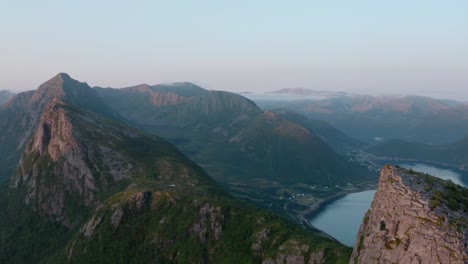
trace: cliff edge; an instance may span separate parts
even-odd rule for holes
[[[360,228],[350,263],[468,263],[468,189],[455,184],[449,181],[442,180],[429,175],[386,165],[381,172],[379,187],[372,203],[371,209],[367,213]]]

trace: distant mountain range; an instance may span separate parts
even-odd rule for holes
[[[238,201],[221,189],[210,176],[175,147],[161,138],[132,126],[131,122],[148,119],[149,129],[155,129],[161,124],[180,126],[196,134],[212,130],[213,141],[199,142],[198,146],[216,144],[221,130],[213,131],[212,125],[228,124],[238,129],[237,134],[242,142],[252,140],[251,132],[261,140],[261,135],[253,132],[266,126],[275,130],[269,135],[265,135],[266,144],[280,140],[277,146],[303,155],[304,148],[297,150],[294,144],[298,141],[308,147],[322,147],[323,142],[316,139],[308,130],[283,119],[270,112],[247,115],[259,110],[253,102],[221,92],[210,92],[190,84],[163,85],[119,90],[105,89],[94,89],[63,74],[59,74],[33,91],[18,94],[0,110],[1,137],[2,155],[2,174],[10,179],[0,189],[0,263],[221,263],[282,263],[289,259],[325,263],[346,263],[351,251],[322,233],[301,227],[273,214]],[[310,176],[314,182],[323,180],[318,173]],[[232,143],[235,151],[242,145],[248,148],[249,144]],[[185,102],[179,113],[171,107]],[[217,116],[215,110],[228,109],[222,116]],[[264,150],[273,156],[276,147]],[[142,113],[129,110],[140,105]],[[126,96],[130,105],[125,105],[121,95]],[[203,97],[208,102],[202,105],[199,97]],[[282,144],[292,143],[292,149]],[[245,122],[253,122],[251,126],[245,126]],[[235,109],[242,109],[241,116]],[[109,101],[113,95],[115,101]]]
[[[302,88],[285,88],[283,89],[277,90],[265,93],[268,94],[287,94],[291,95],[308,96],[313,95],[318,96],[329,97],[342,96],[347,94],[344,92],[338,92],[319,90],[314,90]]]
[[[379,156],[384,157],[403,159],[408,159],[433,162],[455,166],[466,170],[468,167],[468,136],[460,140],[449,144],[439,145],[432,145],[408,142],[403,140],[389,140],[375,145],[368,148],[368,151]]]
[[[364,142],[373,143],[381,140],[398,138],[408,141],[432,144],[438,144],[449,143],[460,139],[468,133],[468,104],[449,100],[444,100],[418,96],[378,96],[356,95],[348,95],[344,96],[337,96],[320,100],[285,100],[256,100],[257,104],[263,109],[287,108],[302,114],[312,119],[324,120],[345,133]]]
[[[256,101],[291,101],[308,99],[309,100],[318,100],[340,96],[349,95],[345,92],[341,92],[318,90],[314,90],[302,88],[285,88],[277,90],[263,93],[245,92],[239,92],[238,94],[242,95],[252,100]]]

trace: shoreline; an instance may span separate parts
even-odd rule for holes
[[[352,191],[341,191],[337,193],[322,199],[311,205],[305,210],[300,214],[298,214],[296,219],[305,226],[310,229],[321,232],[323,234],[327,237],[341,244],[344,244],[334,237],[322,230],[318,228],[311,224],[311,219],[315,216],[329,204],[349,194],[356,193],[373,190],[377,190],[378,186],[370,187],[357,189]],[[352,246],[349,248],[353,248]]]
[[[317,202],[310,205],[300,215],[303,221],[309,221],[327,205],[348,194],[361,192],[371,190],[378,190],[378,185],[374,187],[366,186],[355,190],[341,191],[332,195],[319,200]],[[394,166],[399,164],[396,163],[415,163],[426,164],[430,166],[434,166],[439,167],[445,169],[453,170],[463,175],[463,174],[468,175],[468,171],[464,170],[457,166],[451,164],[447,164],[435,162],[410,159],[390,159],[386,160],[376,160],[376,162],[385,162],[383,163],[395,162]],[[361,185],[368,184],[378,183],[378,180],[369,182],[361,183]]]
[[[349,191],[341,191],[325,198],[319,200],[315,203],[311,204],[308,208],[301,213],[301,217],[303,221],[311,222],[310,221],[310,219],[314,217],[317,214],[327,205],[349,194],[356,193],[373,190],[377,190],[379,186],[377,186],[373,187],[361,188],[355,190]],[[378,181],[374,182],[378,184]]]
[[[312,218],[321,210],[327,205],[343,197],[348,194],[353,193],[354,192],[346,192],[342,191],[333,195],[319,200],[315,203],[309,206],[308,207],[302,214],[303,217],[309,221]]]

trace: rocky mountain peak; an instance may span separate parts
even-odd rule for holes
[[[468,259],[468,252],[467,248],[468,242],[468,189],[462,187],[451,182],[442,180],[429,175],[386,165],[381,172],[379,187],[372,204],[371,208],[366,215],[360,229],[351,259],[351,263],[466,263]]]
[[[74,80],[70,77],[71,76],[66,73],[60,72],[62,73],[58,73],[54,78],[59,78],[63,80],[64,81],[69,81]]]
[[[72,78],[67,73],[60,73],[55,76],[41,85],[39,87],[35,92],[31,100],[42,108],[55,98],[59,98],[67,102],[80,107],[100,114],[111,118],[118,119],[119,117],[114,114],[102,100],[96,91],[90,87],[87,83],[78,81]]]
[[[209,92],[205,89],[199,86],[189,82],[176,82],[174,83],[167,83],[159,84],[151,86],[151,89],[156,92],[161,93],[172,93],[182,97],[191,97],[204,95],[205,94]]]
[[[36,101],[40,100],[40,99],[45,97],[49,98],[66,96],[68,91],[69,93],[73,88],[77,89],[81,88],[85,88],[81,83],[71,78],[68,74],[64,73],[60,73],[55,76],[41,85],[40,85],[35,94],[33,98]]]
[[[18,163],[22,152],[29,141],[37,130],[40,119],[47,105],[56,99],[72,104],[83,109],[97,113],[111,119],[120,120],[120,116],[109,109],[94,89],[90,87],[85,83],[79,82],[71,78],[68,74],[60,73],[44,83],[36,90],[19,93],[6,103],[1,106],[0,121],[0,131],[2,131],[2,135],[0,135],[0,145],[2,149],[2,153],[0,153],[0,183],[10,177]]]

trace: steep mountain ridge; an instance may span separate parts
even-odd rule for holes
[[[243,112],[260,114],[261,110],[251,101],[242,97],[228,92],[216,91],[208,91],[195,85],[187,83],[170,84],[149,86],[145,85],[145,90],[143,94],[139,94],[141,90],[140,86],[120,89],[106,88],[95,88],[107,104],[116,111],[133,123],[149,130],[153,130],[157,131],[165,127],[184,128],[192,128],[196,130],[191,132],[208,132],[221,122],[228,126],[230,121]]]
[[[110,118],[120,119],[120,117],[112,112],[105,104],[94,90],[85,83],[78,82],[66,74],[61,73],[39,86],[38,90],[20,93],[16,95],[8,102],[0,107],[0,114],[0,144],[2,147],[2,152],[0,152],[0,182],[4,181],[10,176],[17,165],[22,152],[38,125],[41,116],[45,108],[50,101],[55,98],[60,98],[75,105],[95,112]]]
[[[331,184],[335,178],[341,183],[354,177],[357,173],[366,178],[369,173],[358,169],[357,165],[349,163],[338,155],[311,130],[292,120],[278,116],[270,112],[263,112],[253,101],[233,93],[217,91],[208,91],[194,85],[184,83],[174,85],[150,86],[166,93],[189,96],[175,104],[171,103],[157,105],[145,103],[134,92],[125,89],[97,88],[98,92],[111,107],[133,124],[145,130],[162,136],[175,144],[191,158],[204,167],[213,177],[222,182],[227,178],[242,178],[246,179],[261,178],[273,179],[282,182],[298,181]],[[352,177],[339,179],[338,171],[342,172],[348,167],[348,174]],[[302,145],[306,141],[307,148]]]
[[[4,245],[0,250],[0,262],[43,263],[82,263],[86,262],[113,263],[169,262],[188,263],[237,263],[241,261],[245,263],[281,263],[285,262],[304,263],[343,263],[349,258],[349,249],[331,240],[321,233],[306,230],[274,215],[239,202],[224,193],[204,171],[171,145],[162,140],[104,116],[76,106],[55,96],[45,107],[34,133],[26,147],[17,171],[10,181],[9,188],[0,190],[0,244]]]
[[[90,87],[87,83],[83,83],[73,79],[67,73],[61,73],[39,86],[39,87],[32,96],[32,102],[38,102],[42,105],[46,104],[54,98],[60,98],[72,104],[87,110],[92,111],[107,117],[114,118],[117,116],[108,108],[98,95],[95,90]]]
[[[370,209],[367,213],[359,232],[350,263],[466,263],[468,259],[468,189],[464,188],[449,181],[445,181],[426,174],[418,173],[387,165],[382,169],[378,191],[375,196]]]

